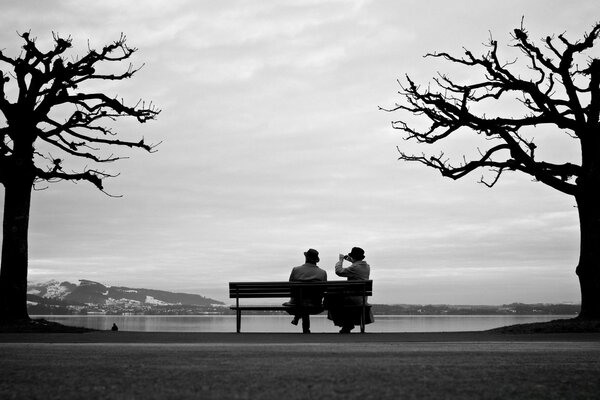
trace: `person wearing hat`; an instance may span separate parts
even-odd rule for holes
[[[357,307],[352,308],[344,307],[346,305],[362,305],[362,297],[358,296],[347,296],[342,299],[331,299],[332,304],[329,307],[328,318],[334,322],[334,325],[341,327],[340,333],[350,333],[355,326],[360,324],[361,316],[361,309]],[[353,247],[350,253],[346,255],[340,254],[339,259],[335,266],[335,272],[337,276],[345,277],[349,280],[369,280],[370,274],[370,267],[368,263],[364,261],[365,253],[363,249],[358,247]],[[370,308],[368,306],[365,320],[365,324],[373,323],[374,318]],[[344,260],[351,262],[351,265],[345,268],[343,266]]]
[[[323,311],[322,302],[323,295],[322,292],[306,293],[304,291],[301,296],[294,296],[293,291],[291,300],[282,305],[290,308],[286,311],[294,316],[292,324],[297,325],[301,318],[303,333],[310,333],[310,314],[317,314]],[[304,252],[305,260],[305,264],[293,268],[289,280],[291,282],[318,282],[327,280],[327,272],[316,265],[320,260],[318,251],[312,248]]]

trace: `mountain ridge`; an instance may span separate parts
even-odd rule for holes
[[[85,279],[80,279],[78,285],[67,281],[50,280],[43,282],[28,282],[27,295],[29,308],[39,308],[41,312],[48,308],[67,309],[71,312],[142,312],[157,308],[169,309],[177,308],[180,313],[181,308],[208,309],[225,305],[222,301],[209,298],[202,295],[143,288],[133,288],[122,286],[112,286]]]

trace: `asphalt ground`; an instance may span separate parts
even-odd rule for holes
[[[0,333],[0,399],[358,399],[600,399],[600,333],[554,334],[494,334],[486,332],[369,334],[276,334],[92,332],[76,334]]]

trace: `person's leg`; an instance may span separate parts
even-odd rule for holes
[[[294,315],[294,317],[292,321],[291,320],[291,324],[296,325],[298,325],[298,323],[301,317],[300,315]]]
[[[338,332],[343,333],[350,333],[355,326],[354,324],[353,317],[352,313],[345,309],[342,322],[342,329]]]
[[[306,314],[302,316],[302,325],[303,333],[310,333],[310,318],[309,314]]]

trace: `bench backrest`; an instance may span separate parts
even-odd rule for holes
[[[325,294],[336,294],[348,296],[372,296],[372,280],[357,280],[355,281],[338,281],[316,282],[291,282],[287,281],[279,282],[229,282],[229,289],[230,298],[277,298],[290,297],[293,291],[296,294],[298,290],[317,290],[321,291]]]

